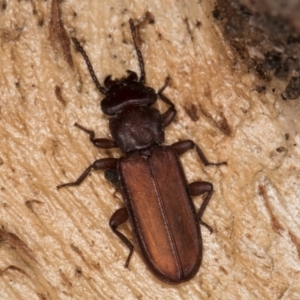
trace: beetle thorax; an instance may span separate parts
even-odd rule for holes
[[[110,119],[110,130],[113,138],[121,150],[126,153],[131,151],[145,149],[151,147],[152,145],[164,143],[164,135],[162,119],[160,113],[156,108],[149,106],[130,106],[127,107]]]

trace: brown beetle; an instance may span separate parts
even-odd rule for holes
[[[169,146],[162,146],[164,139],[164,128],[171,123],[177,113],[174,105],[163,93],[169,81],[168,77],[163,87],[156,93],[152,88],[145,85],[145,75],[143,58],[135,39],[135,27],[131,19],[130,23],[135,49],[138,57],[141,73],[140,79],[134,71],[127,71],[129,76],[112,81],[111,76],[107,76],[103,86],[98,82],[88,57],[79,42],[73,37],[73,41],[85,60],[90,73],[98,89],[105,97],[101,103],[102,112],[111,116],[109,126],[113,140],[95,138],[94,131],[87,129],[76,123],[74,125],[89,134],[90,140],[97,148],[113,148],[118,147],[126,154],[119,159],[113,158],[105,158],[97,160],[87,168],[75,182],[58,185],[57,188],[79,185],[87,176],[91,170],[106,170],[105,177],[118,186],[122,194],[125,206],[117,210],[112,216],[109,223],[112,230],[124,243],[130,250],[125,266],[127,267],[133,252],[133,244],[118,230],[118,226],[129,220],[140,252],[144,260],[152,272],[161,280],[169,284],[179,284],[192,278],[197,272],[200,266],[202,258],[202,239],[199,225],[205,225],[212,233],[212,228],[201,220],[202,216],[213,192],[213,187],[210,182],[198,181],[188,184],[181,164],[178,157],[188,150],[195,148],[200,159],[205,166],[226,164],[226,162],[212,163],[208,161],[199,147],[191,140],[180,141]],[[162,114],[155,108],[151,106],[158,98],[170,106],[166,112]],[[207,193],[198,212],[196,212],[191,196],[195,196]]]

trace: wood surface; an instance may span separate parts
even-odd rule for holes
[[[117,1],[84,1],[66,0],[61,3],[49,1],[0,1],[0,237],[0,299],[202,299],[300,299],[300,203],[299,133],[300,105],[298,101],[284,101],[275,93],[258,94],[254,87],[257,83],[256,77],[242,68],[224,40],[212,17],[213,1]],[[174,102],[178,112],[174,122],[166,129],[166,144],[190,138],[200,146],[210,161],[228,161],[228,166],[204,168],[194,151],[184,154],[182,161],[189,181],[202,180],[213,182],[215,192],[202,219],[214,229],[213,235],[202,226],[203,244],[203,262],[195,278],[179,286],[169,286],[157,280],[145,266],[138,252],[134,253],[128,270],[123,267],[129,251],[110,230],[108,222],[114,211],[123,206],[121,196],[104,177],[102,172],[93,172],[80,187],[57,190],[57,185],[77,178],[87,166],[97,158],[121,156],[119,150],[103,150],[93,147],[85,133],[73,126],[75,122],[94,130],[98,137],[109,137],[108,118],[101,111],[99,105],[102,97],[96,89],[81,56],[70,43],[69,37],[76,37],[89,55],[100,82],[111,73],[115,78],[124,76],[127,69],[139,71],[128,22],[129,18],[141,21],[147,14],[154,17],[154,22],[146,18],[139,31],[141,49],[145,59],[147,84],[158,90],[169,75],[172,81],[164,93]],[[124,226],[123,232],[132,240],[130,226]],[[200,206],[202,197],[195,197],[196,208]],[[159,102],[156,106],[163,112],[167,107]]]

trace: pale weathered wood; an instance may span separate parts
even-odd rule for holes
[[[129,270],[123,268],[128,251],[109,229],[108,221],[113,212],[123,204],[120,196],[104,178],[101,172],[92,174],[80,187],[56,191],[56,184],[74,180],[96,158],[121,155],[118,151],[97,150],[89,141],[87,135],[72,125],[77,122],[96,131],[98,137],[109,137],[107,118],[98,108],[102,97],[95,88],[81,56],[71,47],[74,68],[65,60],[61,48],[54,49],[49,38],[49,24],[51,17],[51,1],[22,1],[10,0],[0,10],[0,64],[0,220],[2,240],[0,244],[0,299],[240,299],[298,299],[300,295],[299,174],[299,121],[299,102],[282,102],[278,95],[257,93],[254,88],[256,78],[252,75],[243,73],[234,64],[235,58],[220,35],[211,15],[213,1],[101,1],[95,0],[85,1],[65,0],[60,6],[62,20],[68,35],[83,41],[100,81],[108,74],[119,77],[124,75],[126,69],[139,70],[127,20],[141,18],[148,10],[155,17],[155,23],[145,25],[141,31],[142,49],[146,64],[147,83],[158,91],[168,74],[173,79],[165,93],[175,104],[179,114],[166,131],[166,144],[188,138],[199,144],[211,161],[228,161],[228,166],[204,168],[193,151],[183,157],[188,180],[205,180],[213,182],[215,192],[203,219],[214,228],[212,235],[203,227],[204,257],[199,273],[190,282],[174,287],[159,282],[145,267],[138,253],[134,253]],[[124,230],[131,239],[130,227]],[[199,197],[194,200],[198,205],[202,202]],[[165,110],[166,106],[159,104],[160,109]]]

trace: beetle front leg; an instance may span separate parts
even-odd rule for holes
[[[163,114],[162,115],[163,123],[164,127],[165,127],[170,124],[173,120],[177,112],[173,103],[164,95],[163,96],[163,92],[167,86],[171,78],[167,77],[163,86],[157,93],[157,94],[161,100],[170,106],[168,110]]]
[[[75,182],[67,183],[58,185],[57,188],[58,189],[69,186],[77,186],[81,184],[88,175],[92,169],[97,170],[116,169],[118,159],[112,158],[105,158],[97,160],[86,169],[79,177]]]
[[[205,226],[212,234],[213,230],[208,224],[206,224],[203,220],[202,222],[202,217],[205,210],[210,200],[213,193],[213,186],[210,182],[202,181],[197,181],[189,184],[189,188],[191,195],[192,196],[196,196],[201,195],[205,193],[207,193],[207,195],[204,199],[204,200],[197,213],[198,219],[200,224]]]
[[[227,165],[227,162],[221,162],[217,163],[209,162],[202,151],[199,146],[192,141],[190,140],[185,140],[183,141],[177,142],[171,145],[176,151],[178,155],[180,155],[191,149],[195,148],[200,159],[206,167],[207,166],[212,166]]]
[[[94,144],[93,145],[99,148],[107,149],[112,148],[116,148],[118,147],[115,141],[109,139],[103,138],[95,138],[95,132],[84,127],[77,123],[75,123],[74,126],[75,126],[88,134],[89,134],[90,141]]]
[[[134,250],[134,248],[133,244],[129,241],[127,237],[117,230],[118,226],[124,223],[128,220],[128,213],[126,208],[124,207],[123,207],[114,212],[114,213],[111,218],[109,224],[112,230],[121,240],[129,249],[129,251],[130,251],[125,264],[125,267],[128,268],[129,263]]]

